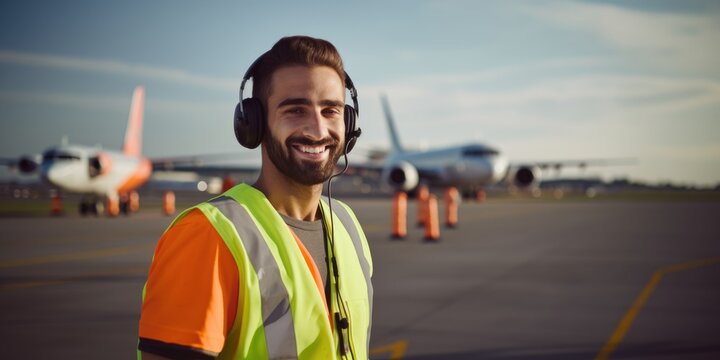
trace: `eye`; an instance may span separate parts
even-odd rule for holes
[[[342,113],[340,109],[341,108],[332,107],[331,108],[327,108],[323,110],[323,113],[327,115],[325,116],[335,117],[339,117]]]
[[[305,109],[301,107],[290,107],[285,110],[285,113],[291,115],[301,115],[305,113]]]

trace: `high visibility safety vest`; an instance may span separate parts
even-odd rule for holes
[[[341,296],[336,295],[335,268],[328,265],[330,295],[328,304],[331,314],[325,304],[325,294],[320,292],[306,261],[292,233],[279,214],[261,192],[246,184],[239,184],[218,197],[187,210],[176,218],[171,227],[192,209],[197,208],[204,214],[220,235],[237,263],[240,284],[235,321],[227,336],[219,359],[340,359],[340,339],[343,338],[347,348],[351,350],[354,357],[348,352],[348,359],[368,359],[373,290],[371,283],[372,263],[366,238],[355,216],[346,205],[336,200],[332,199],[332,223],[327,200],[321,199],[321,209],[327,232],[334,228],[334,253],[337,260],[337,278]],[[347,320],[347,329],[335,324],[335,311]]]

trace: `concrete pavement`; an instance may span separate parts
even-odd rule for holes
[[[414,227],[415,203],[409,202],[409,236],[404,240],[390,240],[390,200],[347,199],[366,229],[375,265],[375,303],[371,346],[377,359],[587,359],[599,358],[668,359],[720,359],[720,247],[719,202],[549,202],[539,201],[462,203],[458,229],[441,229],[441,242],[424,243],[422,229]],[[143,212],[131,218],[0,218],[0,305],[2,309],[0,336],[5,358],[86,358],[125,359],[134,357],[141,290],[156,240],[171,220],[154,212]]]

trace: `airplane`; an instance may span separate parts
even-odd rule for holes
[[[141,155],[143,111],[144,107],[144,88],[140,85],[134,89],[122,152],[105,150],[95,147],[68,144],[65,139],[61,145],[49,147],[39,156],[23,156],[18,160],[5,158],[0,160],[4,164],[18,169],[21,173],[28,174],[38,172],[42,181],[60,189],[71,192],[84,194],[80,204],[80,213],[84,215],[89,214],[97,214],[100,207],[100,199],[106,199],[108,216],[117,216],[121,211],[125,213],[138,207],[139,201],[136,189],[147,182],[151,175],[153,167],[151,161]]]
[[[433,187],[457,187],[476,196],[487,186],[502,184],[521,189],[538,189],[543,171],[550,168],[559,170],[563,167],[573,167],[584,168],[588,166],[608,165],[625,163],[630,161],[617,159],[613,160],[604,159],[552,161],[512,163],[496,148],[480,143],[473,143],[423,151],[408,151],[401,145],[387,96],[381,95],[381,101],[389,132],[392,147],[390,153],[386,154],[384,164],[380,167],[369,165],[353,165],[354,170],[380,170],[381,178],[397,191],[414,192],[421,184]],[[375,151],[371,156],[376,159],[382,157]]]
[[[137,86],[133,92],[127,126],[122,151],[108,151],[100,148],[68,144],[64,139],[61,145],[49,147],[40,156],[25,156],[18,158],[0,158],[0,163],[20,171],[25,174],[32,174],[38,172],[42,181],[64,191],[83,194],[79,208],[81,215],[96,214],[102,211],[104,199],[106,215],[116,216],[122,213],[126,214],[139,210],[139,197],[137,189],[147,183],[154,170],[168,170],[176,166],[188,168],[183,163],[191,163],[192,159],[165,159],[152,161],[141,154],[143,117],[145,94],[144,86]]]

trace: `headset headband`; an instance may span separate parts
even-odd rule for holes
[[[239,109],[241,113],[244,113],[243,102],[243,93],[246,82],[252,77],[254,76],[254,71],[260,62],[269,51],[264,53],[255,60],[247,70],[242,80],[239,92]],[[351,98],[353,102],[353,107],[357,116],[359,116],[358,92],[357,91],[352,80],[345,70],[343,71],[345,78],[345,85],[346,89],[350,92]]]

